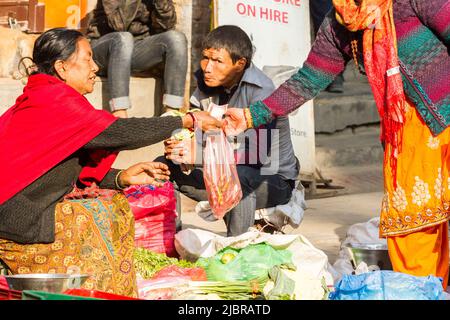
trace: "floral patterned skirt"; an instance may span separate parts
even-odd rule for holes
[[[390,168],[388,151],[385,155],[384,180],[385,193],[382,204],[380,223],[380,237],[402,235],[421,230],[425,228],[443,223],[449,219],[450,205],[450,179],[449,175],[450,163],[450,127],[445,130],[435,138],[419,116],[414,106],[407,106],[406,120],[403,130],[402,148],[397,160],[397,185],[395,189]]]
[[[33,244],[25,245],[6,240],[0,239],[0,257],[11,270],[13,274],[36,273],[86,273],[91,275],[82,287],[126,296],[137,297],[137,288],[135,272],[133,264],[134,238],[134,218],[124,194],[114,192],[108,198],[100,197],[85,199],[65,200],[57,204],[55,212],[55,241],[50,244]]]

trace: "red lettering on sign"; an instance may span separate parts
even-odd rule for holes
[[[260,17],[262,20],[266,20],[270,21],[283,23],[287,24],[288,22],[288,12],[281,11],[269,8],[261,7],[260,10]]]
[[[288,13],[286,12],[282,12],[282,23],[283,23],[287,24],[288,22]]]
[[[300,4],[301,0],[274,0],[274,2],[278,3],[291,5],[294,6],[300,7],[301,3]]]
[[[236,8],[238,13],[241,15],[251,16],[256,17],[256,7],[253,5],[248,5],[242,3],[238,3]]]

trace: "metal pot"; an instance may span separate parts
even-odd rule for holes
[[[17,274],[15,275],[9,275],[3,276],[6,278],[9,288],[13,290],[34,290],[51,292],[58,293],[62,293],[68,289],[80,288],[83,283],[90,277],[86,274]]]
[[[373,244],[368,243],[364,244],[348,244],[346,247],[349,253],[353,264],[355,269],[361,262],[365,262],[370,269],[375,270],[379,268],[381,270],[392,270],[392,265],[388,254],[388,250],[386,245],[380,244]],[[376,266],[376,268],[373,267]]]

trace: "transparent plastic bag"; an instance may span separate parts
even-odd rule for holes
[[[224,215],[238,204],[242,197],[242,192],[240,183],[236,168],[233,150],[225,135],[220,129],[216,131],[211,131],[206,133],[206,144],[204,150],[203,169],[204,181],[211,209],[214,215],[217,219],[221,219]],[[211,104],[209,110],[210,114],[220,119],[223,114],[226,110],[226,106],[219,106]]]
[[[249,245],[242,249],[238,249],[227,247],[222,250],[212,257],[208,258],[201,258],[197,261],[197,265],[205,269],[209,281],[247,281],[255,279],[266,279],[271,268],[278,265],[288,268],[295,268],[292,259],[292,253],[286,249],[275,249],[270,244],[263,243],[253,245]]]

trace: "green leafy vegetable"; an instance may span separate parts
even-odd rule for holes
[[[190,268],[197,267],[196,263],[191,262],[184,260],[180,260],[176,258],[169,257],[162,253],[156,253],[146,249],[142,248],[136,248],[134,252],[134,263],[136,272],[140,274],[144,279],[149,279],[157,272],[165,267],[172,265],[176,265],[183,268]]]

